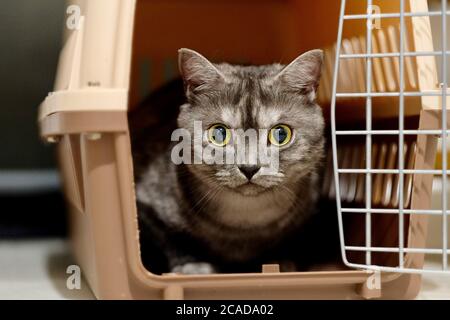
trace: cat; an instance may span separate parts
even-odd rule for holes
[[[141,250],[143,264],[155,273],[207,274],[235,270],[239,272],[254,271],[264,263],[278,260],[286,270],[302,263],[302,257],[298,257],[298,244],[309,240],[302,239],[309,222],[316,212],[319,195],[320,172],[324,158],[324,120],[321,109],[316,102],[316,94],[320,80],[323,58],[322,50],[312,50],[301,55],[288,65],[239,66],[225,63],[215,64],[191,49],[179,49],[179,67],[181,78],[171,83],[170,104],[162,103],[162,94],[155,94],[130,116],[130,129],[132,141]],[[232,163],[188,163],[174,164],[173,149],[176,143],[170,136],[175,129],[181,129],[195,137],[194,122],[201,123],[200,146],[218,151],[226,147],[234,152],[236,141],[229,142],[235,130],[263,130],[268,135],[257,138],[277,152],[277,170],[264,171],[260,161],[245,163],[250,154],[245,154],[244,161]],[[183,156],[193,150],[184,150]]]

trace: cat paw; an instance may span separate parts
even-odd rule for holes
[[[195,274],[211,274],[216,273],[216,271],[212,264],[201,262],[190,262],[192,263],[187,263],[173,267],[172,270],[173,273],[188,274],[194,275]]]

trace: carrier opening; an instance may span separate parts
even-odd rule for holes
[[[256,3],[252,1],[218,1],[212,2],[198,1],[190,2],[138,1],[135,20],[129,112],[129,121],[135,167],[135,173],[145,169],[149,153],[162,151],[167,145],[155,142],[165,140],[166,144],[170,143],[170,135],[177,127],[176,121],[180,106],[186,101],[183,85],[178,69],[178,48],[190,48],[196,50],[215,63],[225,62],[242,65],[257,65],[277,63],[287,64],[303,52],[317,48],[323,49],[325,53],[323,72],[317,99],[322,108],[326,124],[326,155],[322,172],[318,213],[305,222],[302,235],[278,250],[290,250],[303,257],[305,264],[296,269],[280,267],[281,271],[314,271],[349,270],[342,262],[339,239],[331,147],[330,108],[336,35],[339,13],[339,3],[326,1],[277,1],[267,0]],[[354,208],[355,212],[350,212],[344,217],[345,240],[349,247],[365,247],[365,216],[355,210],[365,206],[366,194],[365,173],[341,174],[340,196],[346,208]],[[373,174],[371,187],[374,193],[373,208],[393,208],[398,205],[399,180],[398,175]],[[373,214],[372,219],[372,245],[376,247],[396,247],[399,241],[398,215]],[[365,130],[365,101],[361,97],[338,100],[341,112],[337,115],[339,130]],[[338,138],[338,155],[340,166],[352,168],[365,168],[365,136]],[[398,142],[393,136],[374,136],[371,155],[374,169],[393,168],[397,166]],[[373,102],[377,107],[374,112],[372,125],[374,130],[385,130],[396,129],[398,125],[395,119],[399,114],[389,106],[397,103],[397,98],[376,97]],[[144,266],[156,275],[170,272],[165,257],[159,254],[147,255],[148,251],[157,252],[160,248],[145,237],[147,233],[140,229],[140,247]],[[342,71],[342,91],[355,92],[364,91],[364,66],[358,65],[358,60],[351,59]],[[343,48],[349,54],[363,53],[365,22],[351,22],[344,32]],[[227,266],[227,273],[260,272],[275,261],[266,260],[249,265],[241,264]],[[372,263],[394,267],[397,262],[396,253],[372,252]],[[413,169],[416,141],[416,137],[410,135],[405,142],[405,168]],[[404,128],[417,129],[419,122],[416,103],[410,105]],[[412,189],[412,175],[405,177],[404,196],[404,207],[409,208]],[[351,1],[346,5],[354,13],[364,13],[367,6],[359,1]],[[351,260],[362,264],[367,257],[363,251],[350,252]],[[398,4],[382,2],[385,10],[396,12]],[[405,243],[408,238],[409,218],[405,217],[403,234]],[[327,19],[316,18],[327,11]],[[386,84],[383,76],[379,86]],[[389,24],[397,26],[394,18]],[[310,30],[321,30],[318,34]],[[158,225],[157,219],[151,223]]]

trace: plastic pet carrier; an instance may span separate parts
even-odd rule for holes
[[[446,192],[442,192],[442,209],[431,209],[432,177],[442,177],[443,191],[447,189],[447,115],[448,96],[446,71],[448,52],[446,36],[448,12],[446,2],[436,11],[430,11],[426,0],[333,1],[275,0],[212,1],[192,0],[80,0],[69,1],[65,41],[61,52],[55,88],[40,106],[39,120],[42,138],[57,145],[60,167],[70,210],[70,229],[74,255],[97,298],[142,299],[247,299],[382,298],[414,298],[420,290],[422,272],[446,272],[448,265],[448,216]],[[197,50],[212,60],[258,64],[289,61],[308,49],[321,48],[325,49],[325,63],[318,99],[328,120],[330,144],[322,195],[336,201],[342,258],[346,266],[332,271],[280,272],[277,265],[263,265],[261,273],[217,274],[210,275],[154,274],[144,268],[140,255],[131,148],[127,113],[149,92],[177,76],[177,51],[181,46]],[[442,223],[442,246],[434,248],[425,246],[428,216],[438,217]],[[424,270],[424,255],[434,255],[443,261],[440,270]],[[432,35],[431,19],[436,19],[442,27],[442,35]],[[440,136],[442,142],[442,167],[435,167]]]

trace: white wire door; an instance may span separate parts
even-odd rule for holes
[[[352,1],[342,0],[335,60],[331,107],[332,151],[342,257],[347,266],[379,271],[417,273],[427,272],[450,273],[449,264],[447,183],[447,138],[449,121],[447,115],[448,96],[447,59],[450,53],[447,46],[448,9],[446,0],[440,0],[439,9],[430,11],[427,0],[391,0],[399,4],[394,11],[391,6],[385,13],[382,2],[367,0],[367,12],[351,12]],[[347,24],[359,22],[365,25],[365,36],[359,47],[365,49],[359,52],[348,50],[345,43],[355,43],[345,38]],[[439,219],[439,230],[432,231],[441,233],[439,245],[431,247],[426,244],[427,219]],[[340,111],[349,104],[365,116],[350,124],[342,124]],[[353,73],[348,71],[358,65],[365,72],[362,85],[343,86],[342,82]],[[439,209],[431,209],[433,181],[442,184]],[[423,267],[425,256],[440,262],[438,267]],[[442,150],[441,169],[434,167],[438,149]],[[431,18],[439,25],[438,32],[432,33]],[[353,161],[351,156],[360,152],[362,161]],[[344,147],[351,152],[344,152]]]

